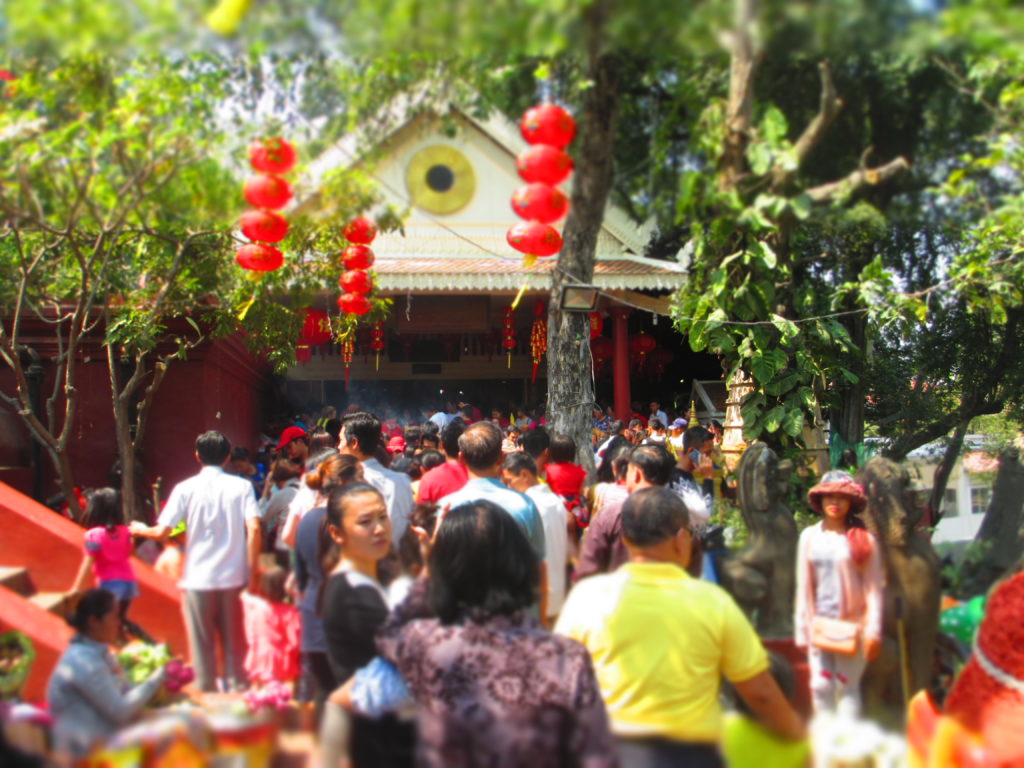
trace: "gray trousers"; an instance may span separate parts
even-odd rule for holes
[[[242,587],[230,589],[196,591],[185,589],[183,606],[192,663],[195,669],[197,686],[204,692],[217,692],[217,657],[218,639],[224,665],[223,676],[230,691],[244,691],[248,685],[244,667],[246,648],[241,597]]]

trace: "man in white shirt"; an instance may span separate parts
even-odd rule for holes
[[[441,409],[434,411],[427,420],[432,422],[438,426],[439,430],[443,430],[457,415],[454,411],[454,404],[446,401]]]
[[[186,523],[184,579],[179,583],[184,592],[184,611],[192,661],[195,668],[197,686],[203,691],[216,691],[218,678],[216,642],[220,641],[224,665],[223,675],[228,690],[245,691],[247,684],[244,668],[245,643],[241,593],[247,584],[252,588],[258,578],[257,561],[262,541],[259,511],[248,480],[225,473],[221,467],[229,457],[231,445],[221,432],[209,431],[196,438],[195,455],[202,468],[199,473],[175,486],[154,527],[133,521],[131,528],[133,535],[149,538],[165,538],[181,521]]]
[[[541,517],[545,542],[545,559],[547,579],[546,626],[552,626],[560,613],[566,591],[569,513],[562,499],[538,479],[536,463],[527,453],[519,451],[509,454],[504,459],[501,473],[504,484],[510,488],[525,494],[532,499]]]
[[[376,457],[377,449],[383,449],[381,421],[371,413],[357,412],[344,417],[339,447],[340,453],[352,455],[361,461],[365,480],[379,490],[384,498],[392,525],[392,542],[397,547],[407,527],[413,508],[413,497],[410,477],[403,473],[391,471],[383,466]]]

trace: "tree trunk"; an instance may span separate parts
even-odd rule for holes
[[[613,144],[620,86],[615,58],[600,50],[600,38],[606,12],[605,3],[594,3],[587,14],[589,41],[589,75],[593,84],[585,93],[581,114],[578,162],[573,180],[571,210],[563,231],[564,244],[553,277],[548,319],[548,416],[552,431],[573,437],[577,445],[577,457],[589,474],[594,472],[594,459],[591,447],[591,421],[594,398],[588,313],[582,312],[561,312],[558,306],[563,286],[592,282],[597,241],[613,179]]]
[[[55,455],[51,454],[54,465],[58,473],[58,481],[67,504],[70,515],[73,520],[84,523],[84,510],[79,503],[73,471],[68,454],[64,451]]]
[[[858,383],[847,384],[842,394],[838,407],[834,409],[832,416],[832,426],[847,445],[855,447],[863,443],[864,436],[865,389],[863,367],[854,370],[859,377]],[[860,350],[865,351],[867,342],[866,319],[862,316],[858,316],[851,321],[844,323],[855,347]],[[858,464],[862,463],[860,454]]]
[[[942,517],[941,505],[951,472],[962,450],[963,444],[971,419],[966,417],[958,424],[938,466],[934,475],[933,484],[927,507],[930,519],[926,521],[927,525],[933,526],[938,524]]]
[[[120,491],[123,512],[126,521],[137,520],[135,476],[135,448],[131,433],[131,416],[129,410],[131,399],[131,393],[125,390],[131,382],[122,385],[120,371],[121,363],[112,347],[107,344],[107,353],[108,371],[110,380],[116,444],[121,473]]]

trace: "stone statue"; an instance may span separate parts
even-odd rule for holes
[[[791,512],[782,501],[788,488],[788,480],[793,468],[791,461],[780,461],[775,453],[763,442],[755,442],[744,453],[737,469],[741,512],[750,534],[747,544],[740,552],[722,559],[718,565],[720,580],[723,586],[752,617],[758,632],[765,638],[780,638],[792,635],[796,556],[798,536],[797,528]]]
[[[921,514],[912,497],[907,471],[890,459],[875,456],[862,468],[856,478],[866,491],[869,503],[861,517],[881,546],[886,576],[883,654],[869,665],[864,679],[863,688],[866,711],[878,713],[881,707],[901,711],[903,707],[902,674],[899,651],[898,618],[902,609],[907,647],[910,687],[907,698],[928,685],[932,677],[940,604],[940,561],[931,544],[915,530]]]

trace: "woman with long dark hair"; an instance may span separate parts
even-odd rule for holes
[[[368,483],[354,482],[332,492],[327,504],[325,520],[328,547],[321,555],[321,568],[326,576],[321,597],[321,613],[326,640],[328,660],[337,685],[343,685],[361,667],[372,661],[376,654],[374,637],[389,615],[386,597],[379,580],[378,567],[391,549],[391,525],[385,500],[379,491]],[[415,738],[413,726],[392,714],[376,719],[355,715],[352,720],[350,757],[354,768],[399,767],[412,764],[412,751]]]
[[[328,536],[324,522],[327,514],[327,501],[332,493],[350,483],[361,482],[363,478],[361,463],[354,456],[335,454],[325,459],[313,470],[306,473],[304,480],[308,488],[317,494],[313,509],[301,517],[294,539],[296,584],[301,593],[298,606],[301,618],[299,701],[314,701],[319,709],[337,685],[327,657],[327,645],[319,607],[324,578],[321,562],[321,550],[331,549],[334,544],[323,539]]]
[[[516,521],[496,504],[482,500],[455,507],[443,518],[426,553],[427,577],[419,580],[376,637],[379,653],[398,668],[418,706],[419,739],[416,764],[433,768],[471,766],[541,768],[560,766],[616,766],[615,749],[588,651],[578,642],[550,634],[540,626],[529,609],[537,602],[539,572],[536,554]]]

